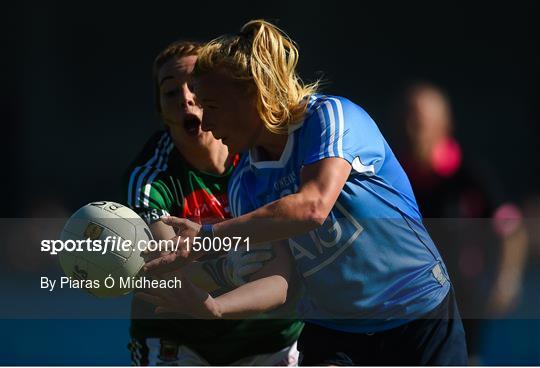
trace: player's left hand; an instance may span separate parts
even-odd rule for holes
[[[183,236],[181,237],[191,238],[199,235],[202,226],[197,223],[184,218],[182,218],[171,216],[162,216],[161,221],[165,224],[171,226],[174,230],[177,236]]]
[[[201,229],[201,225],[186,219],[170,216],[162,216],[161,221],[167,225],[172,226],[177,236],[171,239],[175,245],[179,245],[176,251],[154,252],[142,252],[149,259],[144,266],[144,271],[156,274],[161,274],[174,271],[187,263],[203,256],[205,252],[192,252],[189,247],[189,244],[193,244],[193,238],[198,235]]]
[[[180,277],[183,286],[179,289],[149,289],[135,294],[135,297],[157,306],[154,311],[157,315],[168,314],[179,314],[188,315],[195,318],[204,319],[213,319],[221,317],[218,304],[206,291],[197,287],[184,277],[177,271],[174,276]]]

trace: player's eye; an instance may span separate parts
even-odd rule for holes
[[[179,88],[175,88],[171,90],[169,90],[164,92],[164,95],[167,97],[174,97],[178,95],[179,93]]]

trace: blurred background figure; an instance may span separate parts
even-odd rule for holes
[[[523,211],[524,225],[526,229],[529,242],[525,265],[522,277],[520,298],[516,301],[514,309],[504,315],[504,318],[486,321],[480,333],[482,364],[491,365],[540,365],[540,295],[539,291],[540,279],[540,195],[537,194],[526,198],[522,205]]]
[[[496,178],[489,177],[487,168],[476,165],[466,157],[454,135],[454,128],[449,100],[443,91],[430,83],[422,82],[409,85],[401,98],[398,118],[400,139],[404,139],[398,156],[410,180],[425,223],[445,259],[456,293],[468,340],[468,349],[473,363],[478,362],[479,348],[479,325],[482,318],[502,317],[512,311],[519,297],[527,247],[527,237],[521,218],[521,211],[514,205],[505,201]]]

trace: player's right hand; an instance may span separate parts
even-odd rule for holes
[[[176,251],[147,251],[141,252],[145,261],[143,268],[144,271],[153,274],[162,274],[174,271],[195,259],[193,252],[190,252],[186,240],[178,236],[171,239],[177,248]]]
[[[142,252],[146,261],[143,270],[150,273],[157,274],[161,274],[171,272],[186,264],[203,256],[205,252],[194,252],[190,251],[189,244],[193,244],[193,239],[200,231],[201,225],[186,219],[179,218],[171,216],[165,216],[161,218],[162,222],[173,227],[176,234],[176,236],[172,238],[173,244],[177,247],[175,251]]]

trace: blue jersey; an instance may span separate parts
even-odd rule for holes
[[[244,154],[229,183],[230,206],[234,216],[239,216],[299,190],[301,167],[332,157],[343,158],[351,164],[352,170],[330,214],[322,226],[312,232],[289,239],[289,245],[297,270],[305,285],[305,297],[300,309],[306,319],[330,328],[351,332],[374,332],[386,330],[420,317],[433,309],[444,299],[450,287],[447,271],[439,253],[424,227],[408,178],[375,123],[361,107],[342,97],[315,95],[310,98],[304,121],[290,126],[288,140],[279,161],[260,161],[255,150]]]

